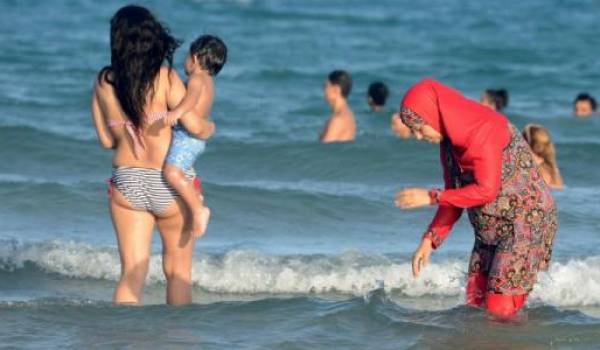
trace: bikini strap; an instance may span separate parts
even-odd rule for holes
[[[148,114],[148,124],[151,125],[160,120],[164,119],[168,115],[168,111],[161,111],[159,112],[152,112]]]
[[[147,124],[151,125],[162,119],[166,118],[168,114],[168,111],[161,111],[159,112],[154,112],[148,113]],[[125,126],[129,123],[133,123],[131,121],[126,119],[122,120],[110,119],[112,120],[108,120],[108,126],[111,127]]]
[[[125,120],[120,120],[110,119],[112,120],[108,120],[108,126],[112,128],[113,127],[124,126],[129,122],[131,121]]]
[[[112,119],[108,121],[108,127],[115,127],[124,126],[131,138],[133,142],[133,148],[135,157],[138,158],[141,153],[146,147],[145,141],[140,129],[135,126],[131,120],[118,120]],[[168,111],[162,111],[160,112],[153,112],[148,114],[148,124],[151,125],[167,116]]]
[[[133,149],[135,157],[138,158],[141,153],[146,147],[145,141],[140,129],[135,126],[130,120],[108,120],[108,126],[111,127],[124,126],[127,132],[131,138],[133,143]]]

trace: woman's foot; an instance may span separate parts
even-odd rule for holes
[[[209,207],[203,206],[200,210],[193,215],[192,222],[192,231],[194,238],[198,238],[204,235],[206,231],[209,221],[211,213]]]

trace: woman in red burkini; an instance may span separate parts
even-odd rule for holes
[[[523,306],[536,281],[538,271],[546,269],[550,261],[553,241],[558,227],[555,204],[550,191],[534,162],[530,148],[516,128],[502,115],[463,96],[460,92],[431,79],[426,79],[411,87],[401,103],[401,118],[417,139],[439,144],[445,183],[445,190],[405,189],[396,195],[396,205],[404,209],[415,208],[428,205],[438,205],[438,210],[413,257],[413,272],[416,277],[427,262],[432,251],[440,246],[465,208],[475,232],[475,243],[469,265],[466,296],[468,305],[486,308],[491,314],[505,318],[515,315]]]

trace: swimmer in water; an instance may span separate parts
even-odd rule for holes
[[[556,159],[556,150],[549,133],[547,129],[539,125],[533,124],[527,124],[522,132],[525,139],[530,146],[534,156],[534,161],[539,167],[540,172],[546,183],[553,189],[561,189],[564,187],[563,180],[558,167]]]
[[[330,73],[324,84],[324,94],[325,98],[332,110],[332,114],[323,129],[320,135],[320,141],[324,143],[339,142],[345,142],[354,141],[356,134],[356,124],[354,115],[348,104],[347,99],[352,87],[352,81],[350,76],[347,72],[340,70],[336,70]]]

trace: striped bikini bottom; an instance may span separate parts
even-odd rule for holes
[[[165,179],[162,170],[158,169],[119,166],[113,168],[112,176],[110,180],[110,184],[123,195],[136,210],[147,211],[155,215],[162,214],[172,203],[179,195],[176,191]],[[186,176],[191,180],[195,180],[195,173],[192,167],[190,170],[186,171]]]

